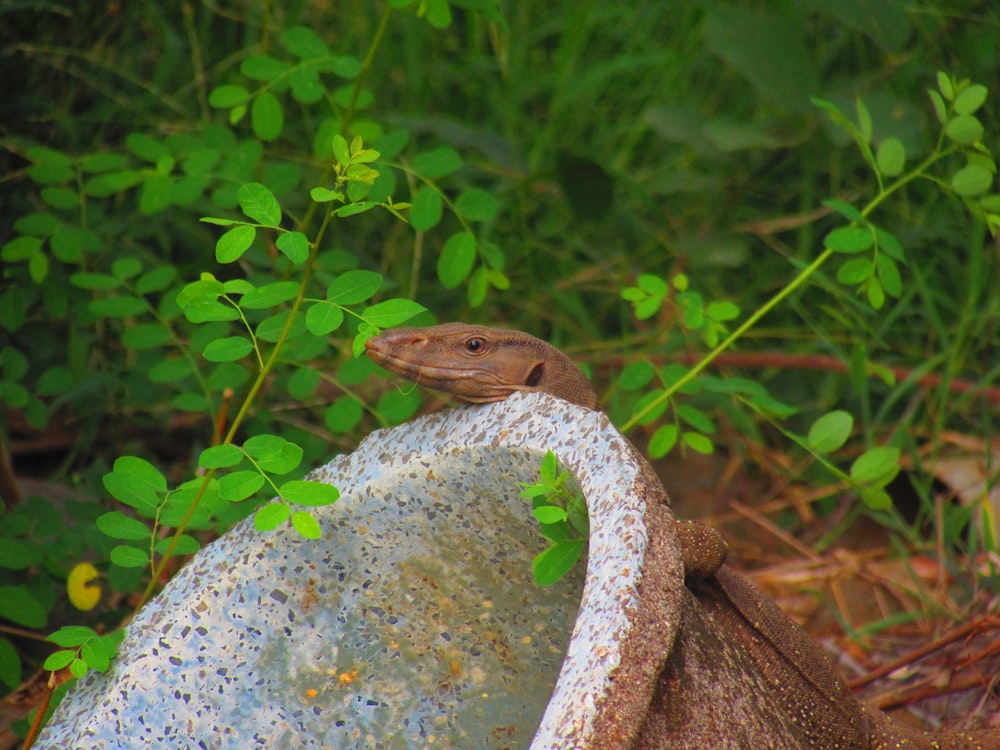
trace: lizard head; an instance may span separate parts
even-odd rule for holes
[[[542,391],[591,409],[597,408],[596,396],[585,376],[568,357],[547,343],[522,332],[460,323],[449,323],[425,328],[402,328],[386,331],[366,342],[367,355],[379,365],[407,379],[431,389],[450,393],[464,400],[479,403],[501,401],[517,391]]]

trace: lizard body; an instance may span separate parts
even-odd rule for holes
[[[687,586],[727,636],[736,640],[772,688],[772,694],[799,727],[806,747],[816,750],[888,750],[895,747],[916,750],[1000,750],[1000,735],[994,732],[974,734],[944,732],[932,733],[901,726],[854,698],[822,649],[771,600],[725,563],[728,548],[720,533],[698,522],[677,522],[675,527],[680,544]],[[365,343],[371,360],[407,380],[477,403],[501,401],[518,391],[542,391],[589,409],[599,409],[596,394],[582,371],[565,355],[550,344],[522,332],[450,322],[429,328],[402,328],[384,332]]]

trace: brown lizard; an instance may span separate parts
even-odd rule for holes
[[[687,586],[728,636],[736,641],[772,687],[772,696],[799,726],[804,747],[822,749],[888,750],[892,748],[922,748],[944,750],[1000,750],[1000,733],[925,732],[894,723],[887,716],[854,698],[822,649],[770,599],[726,564],[727,544],[716,530],[695,522],[677,522],[676,527],[685,567]],[[550,344],[522,332],[455,323],[425,328],[404,328],[387,331],[367,341],[366,350],[373,361],[408,380],[477,403],[502,401],[517,391],[542,391],[589,409],[598,409],[598,398],[586,377],[573,361]]]

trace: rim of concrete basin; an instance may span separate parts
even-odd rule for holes
[[[543,394],[518,394],[501,403],[443,411],[367,437],[356,450],[313,472],[311,478],[339,486],[343,497],[334,505],[313,510],[324,528],[321,541],[304,540],[288,528],[262,536],[247,519],[197,554],[129,625],[128,636],[111,671],[84,677],[61,704],[35,747],[118,747],[139,741],[147,747],[244,746],[249,742],[301,747],[530,747],[534,749],[586,746],[621,655],[621,645],[636,628],[637,591],[649,550],[646,494],[650,491],[633,448],[599,412],[588,411]],[[577,574],[547,589],[531,581],[530,558],[545,547],[518,482],[535,482],[541,458],[550,449],[574,476],[588,503],[591,531],[585,581]],[[679,619],[679,606],[658,612],[661,624],[650,653],[668,654]],[[680,559],[672,559],[664,570],[683,586]],[[661,664],[648,666],[654,679]]]

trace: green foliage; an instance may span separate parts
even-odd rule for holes
[[[535,557],[532,564],[535,581],[542,586],[551,585],[565,576],[582,555],[589,537],[589,521],[585,499],[580,492],[567,486],[571,478],[568,472],[560,470],[556,456],[549,450],[540,465],[539,483],[522,482],[521,498],[532,501],[533,515],[540,525],[541,534],[549,543],[548,547]]]
[[[100,672],[107,672],[120,644],[124,639],[125,631],[120,630],[108,635],[99,635],[90,628],[82,626],[65,626],[51,633],[46,639],[63,648],[52,653],[44,662],[43,669],[50,671],[57,671],[68,667],[75,678],[83,677],[90,669]]]
[[[87,502],[54,503],[36,498],[8,507],[0,527],[0,616],[52,626],[65,608],[64,581],[75,564],[92,559],[117,592],[153,584],[148,572],[252,513],[259,529],[288,524],[310,539],[322,531],[310,510],[333,494],[303,483],[306,469],[352,447],[365,431],[409,420],[420,407],[420,390],[379,385],[362,351],[366,338],[396,323],[454,319],[499,323],[545,336],[592,365],[614,423],[646,432],[650,453],[740,451],[746,442],[798,453],[823,469],[794,479],[836,485],[910,544],[928,545],[926,520],[941,521],[940,540],[996,550],[995,522],[988,507],[936,506],[929,466],[947,433],[990,435],[993,407],[980,388],[997,379],[998,266],[985,237],[1000,227],[994,160],[999,14],[985,4],[960,15],[934,2],[917,12],[893,0],[872,5],[659,3],[500,6],[491,1],[393,0],[376,16],[369,5],[345,4],[333,29],[317,5],[253,7],[239,20],[198,4],[179,15],[143,2],[80,11],[68,27],[15,8],[3,15],[8,54],[0,57],[10,124],[0,139],[6,221],[0,228],[0,386],[5,438],[18,429],[74,431],[54,477],[79,489]],[[922,506],[912,523],[886,508],[887,484],[905,457]],[[550,554],[556,572],[584,546],[578,537]],[[847,368],[798,368],[794,356],[826,358]],[[10,656],[0,640],[0,679],[14,680]],[[117,622],[122,614],[103,607],[86,616]],[[945,64],[956,74],[927,75]]]

